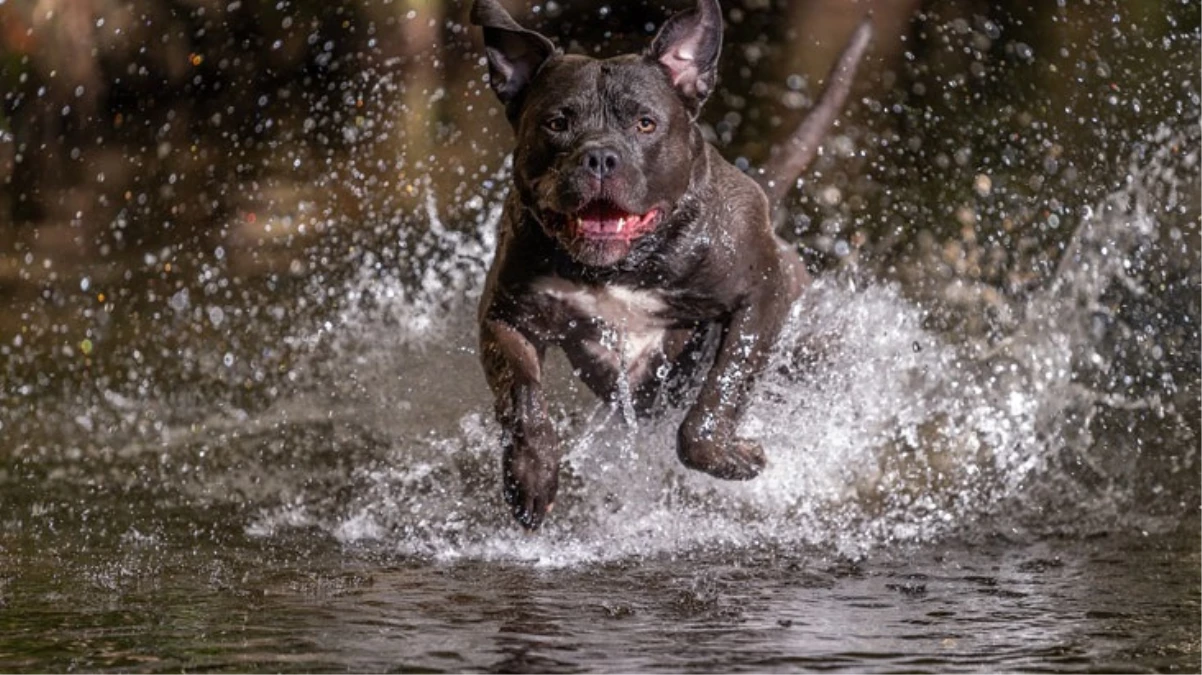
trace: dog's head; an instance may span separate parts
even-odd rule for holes
[[[491,86],[503,104],[518,141],[514,157],[515,183],[525,207],[531,209],[544,230],[578,262],[592,266],[612,266],[624,259],[639,239],[656,231],[688,189],[694,161],[705,148],[694,125],[700,107],[714,86],[722,33],[722,20],[718,0],[698,0],[696,7],[670,17],[643,54],[629,54],[603,60],[561,53],[544,35],[522,28],[496,0],[475,0],[471,21],[483,27]]]

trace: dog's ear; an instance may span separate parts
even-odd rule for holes
[[[548,38],[538,33],[522,28],[497,0],[475,0],[470,13],[471,22],[482,27],[490,77],[490,85],[506,108],[511,119],[515,119],[522,95],[543,63],[558,51]]]
[[[718,0],[697,0],[696,7],[673,15],[662,27],[647,51],[647,55],[665,68],[673,84],[685,100],[691,103],[694,114],[711,92],[716,81],[718,56],[721,48],[723,25],[721,10]]]

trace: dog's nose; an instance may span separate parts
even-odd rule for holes
[[[618,154],[613,150],[606,148],[595,148],[587,150],[584,154],[582,161],[583,167],[598,178],[605,178],[619,167],[620,160]]]

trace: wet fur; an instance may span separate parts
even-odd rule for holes
[[[687,466],[724,479],[752,479],[767,462],[759,443],[736,435],[752,391],[790,309],[810,278],[795,251],[776,237],[769,223],[769,201],[762,188],[705,142],[695,118],[715,82],[722,20],[717,0],[699,0],[695,8],[671,16],[645,53],[599,59],[559,53],[549,39],[520,27],[495,0],[476,0],[472,20],[483,27],[492,85],[515,131],[514,186],[505,204],[497,251],[479,306],[480,355],[502,429],[502,467],[505,498],[520,525],[537,529],[555,502],[562,449],[548,418],[542,382],[543,358],[548,348],[561,348],[586,385],[602,399],[617,402],[625,382],[637,414],[653,414],[665,402],[689,406],[676,440],[679,458]],[[566,224],[597,202],[631,214],[657,214],[653,230],[635,238],[583,236]],[[819,104],[842,106],[842,97]]]

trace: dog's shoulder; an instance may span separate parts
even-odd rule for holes
[[[759,230],[769,227],[770,206],[767,196],[759,184],[749,176],[725,159],[716,147],[706,144],[710,173],[708,189],[711,193],[709,203],[719,217],[726,220],[737,219],[741,227]]]

